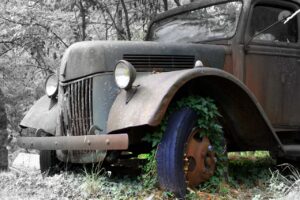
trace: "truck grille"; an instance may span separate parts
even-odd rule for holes
[[[194,56],[186,55],[148,55],[130,54],[126,54],[122,56],[124,60],[126,60],[131,63],[134,67],[140,71],[148,71],[154,69],[162,69],[162,71],[168,71],[181,69],[192,68],[194,67],[195,58]]]
[[[72,134],[73,135],[87,135],[88,131],[92,125],[93,118],[92,120],[92,79],[85,79],[68,85],[65,91],[68,93],[68,119],[67,117],[68,123],[68,133]]]
[[[92,99],[93,87],[92,82],[93,84],[92,78],[77,81],[65,86],[64,90],[66,95],[65,96],[66,98],[64,102],[65,103],[64,120],[64,134],[67,135],[78,136],[83,135],[87,135],[89,130],[92,125],[93,121],[92,108]],[[73,151],[73,154],[79,155],[95,151]],[[66,115],[67,112],[67,117]]]

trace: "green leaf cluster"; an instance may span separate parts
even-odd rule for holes
[[[200,133],[200,137],[204,137],[204,136],[208,137],[213,147],[216,154],[217,161],[216,170],[213,177],[212,177],[207,181],[200,185],[200,189],[215,193],[222,190],[222,183],[226,181],[228,177],[226,146],[226,142],[224,136],[222,127],[218,119],[222,117],[218,110],[217,106],[213,99],[207,97],[195,96],[188,96],[190,97],[184,98],[177,102],[177,109],[181,108],[188,107],[192,109],[196,112],[198,116],[197,127],[201,129]]]

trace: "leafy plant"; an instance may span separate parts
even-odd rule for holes
[[[151,143],[153,149],[152,150],[146,157],[147,160],[147,164],[143,167],[143,173],[141,177],[141,178],[143,182],[143,186],[147,189],[152,189],[155,185],[157,181],[156,179],[157,175],[156,156],[157,145],[158,145],[162,137],[162,136],[166,129],[167,121],[167,117],[164,118],[166,119],[164,119],[159,127],[154,133],[148,134],[142,139],[145,141]]]

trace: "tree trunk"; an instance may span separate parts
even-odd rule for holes
[[[123,40],[124,38],[123,34],[121,33],[123,33],[122,18],[122,11],[121,9],[117,9],[116,25],[117,29],[117,39],[119,40]]]
[[[168,9],[168,0],[163,0],[164,6],[164,10],[167,11]]]
[[[7,136],[7,129],[6,131],[7,125],[7,118],[4,105],[4,96],[0,88],[0,103],[1,101],[0,108],[0,170],[6,170],[8,167],[8,152],[6,148]]]
[[[80,14],[82,23],[81,26],[81,39],[83,42],[86,38],[86,11],[82,3],[82,1],[79,1]]]
[[[121,0],[121,2],[124,12],[125,18],[125,22],[127,35],[127,39],[130,40],[131,40],[131,35],[129,22],[128,11],[125,4],[124,0]]]

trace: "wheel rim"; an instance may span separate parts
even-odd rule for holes
[[[196,137],[201,134],[199,129],[194,129],[190,135],[187,141],[185,150],[184,159],[184,168],[185,176],[187,183],[188,187],[194,187],[198,185],[203,182],[207,181],[214,173],[216,166],[216,161],[215,152],[213,151],[213,147],[209,141],[208,137],[201,137],[203,138]]]

